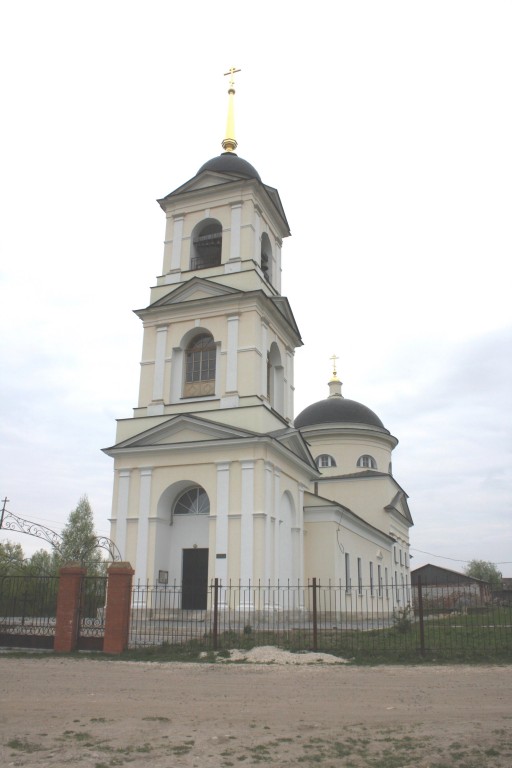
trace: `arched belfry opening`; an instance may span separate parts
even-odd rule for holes
[[[267,357],[267,396],[270,404],[278,413],[284,413],[284,368],[282,364],[281,355],[277,344],[273,342],[270,347]]]
[[[222,247],[222,225],[217,219],[206,219],[197,224],[192,233],[191,255],[190,266],[190,270],[199,270],[217,266],[221,264]]]
[[[202,332],[192,338],[185,351],[185,378],[183,390],[184,397],[199,397],[215,394],[216,364],[217,347],[213,338],[208,332]]]
[[[261,267],[264,277],[268,282],[272,282],[272,250],[269,237],[267,233],[263,233],[261,239]]]

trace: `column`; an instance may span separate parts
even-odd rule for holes
[[[300,584],[304,584],[304,493],[307,489],[305,485],[299,484],[299,505],[297,511],[298,544],[297,572],[296,576]]]
[[[253,576],[253,526],[254,498],[254,461],[242,461],[242,467],[241,510],[241,562],[240,575],[242,586],[247,587]]]
[[[240,260],[241,256],[241,249],[240,245],[241,237],[241,225],[242,203],[236,203],[231,206],[231,243],[229,260],[231,261]]]
[[[294,408],[294,358],[293,351],[288,348],[286,348],[285,388],[285,410],[284,415],[286,419],[293,420]]]
[[[173,235],[170,271],[175,271],[181,269],[181,255],[183,231],[184,216],[177,216],[174,220]]]
[[[280,529],[281,525],[280,516],[280,470],[274,467],[274,500],[275,522],[274,553],[274,581],[276,585],[280,577],[280,570],[281,566],[280,559],[280,537],[281,533]]]
[[[272,491],[273,481],[273,465],[267,461],[265,464],[265,510],[266,514],[265,521],[265,567],[264,578],[267,585],[273,579],[272,568],[272,525],[273,499]]]
[[[222,405],[225,407],[236,407],[238,404],[238,343],[239,315],[228,316],[227,339],[226,374],[226,383],[225,388],[226,396],[222,398]]]
[[[229,480],[230,462],[217,463],[217,484],[216,517],[215,558],[215,577],[219,579],[224,587],[227,585],[228,577],[228,563],[227,559],[228,551],[228,523],[229,501]]]
[[[168,325],[156,328],[156,341],[154,373],[153,384],[153,393],[152,397],[153,401],[163,401],[164,388],[165,363],[167,340]]]
[[[80,616],[80,596],[82,580],[86,574],[86,569],[79,566],[65,566],[59,570],[59,586],[57,599],[56,626],[54,645],[54,652],[71,652],[76,649],[78,642],[78,632]]]
[[[119,470],[118,477],[118,488],[116,514],[115,542],[120,552],[122,557],[126,557],[127,520],[128,514],[129,495],[131,470],[127,469]]]
[[[129,563],[125,562],[118,562],[110,565],[108,569],[107,594],[105,618],[105,628],[103,648],[104,653],[120,654],[127,649],[129,640],[130,613],[132,592],[132,579],[134,572]]]
[[[151,494],[152,468],[140,469],[139,515],[138,520],[137,543],[136,556],[135,581],[145,583],[148,577],[147,570],[149,521]]]
[[[253,221],[254,231],[254,246],[253,259],[255,263],[261,266],[261,221],[260,212],[258,208],[254,208],[254,217]]]
[[[275,242],[274,255],[275,261],[273,273],[273,284],[279,294],[281,291],[281,256],[282,240],[277,238],[276,237]]]
[[[268,324],[262,317],[261,328],[261,368],[260,391],[261,396],[266,398],[268,393],[267,379],[268,373],[267,369],[268,339]]]

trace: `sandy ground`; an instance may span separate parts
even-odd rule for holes
[[[202,768],[251,765],[395,768],[476,768],[512,765],[512,666],[496,667],[356,667],[319,661],[298,664],[274,663],[159,664],[63,658],[49,655],[36,658],[0,657],[0,766],[88,766],[103,768],[122,765],[153,768],[183,766]]]

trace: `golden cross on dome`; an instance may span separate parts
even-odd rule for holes
[[[231,67],[228,72],[224,73],[224,76],[231,75],[229,83],[230,87],[234,87],[234,74],[241,71],[241,69],[238,69],[234,67]]]
[[[336,365],[336,360],[340,359],[339,358],[338,356],[334,355],[329,358],[329,359],[333,361],[333,377],[335,377],[337,376]]]

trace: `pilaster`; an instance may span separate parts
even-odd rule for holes
[[[219,579],[223,585],[226,585],[228,578],[228,532],[229,494],[230,462],[217,463],[217,489],[216,510],[215,563],[215,577]]]
[[[246,586],[253,579],[253,523],[254,501],[254,461],[243,461],[241,465],[242,471],[241,504],[241,572],[240,576],[243,585]]]
[[[138,529],[135,572],[135,577],[136,581],[145,582],[148,577],[147,569],[148,561],[149,516],[150,512],[152,473],[152,468],[142,468],[140,472],[139,510],[138,521]]]

